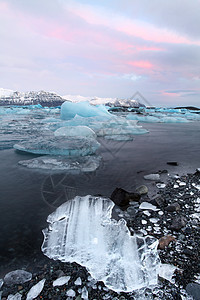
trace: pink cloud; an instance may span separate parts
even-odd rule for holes
[[[128,64],[137,68],[148,69],[152,69],[153,67],[153,65],[148,61],[129,61]]]

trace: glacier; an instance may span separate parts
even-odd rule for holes
[[[42,246],[42,250],[45,255],[52,259],[64,262],[75,262],[86,267],[93,278],[97,281],[103,281],[107,287],[117,292],[128,292],[145,287],[157,284],[160,262],[157,250],[158,240],[150,236],[144,237],[137,235],[131,236],[124,218],[117,221],[111,218],[112,211],[114,204],[110,199],[99,197],[88,196],[82,197],[77,197],[64,203],[48,216],[47,220],[49,227],[43,230],[44,238]]]

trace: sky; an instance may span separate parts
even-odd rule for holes
[[[38,90],[53,91],[61,95],[73,95],[127,98],[132,97],[138,90],[151,105],[160,106],[168,106],[189,105],[200,106],[200,0],[150,0],[59,0],[0,0],[0,87],[20,91]]]

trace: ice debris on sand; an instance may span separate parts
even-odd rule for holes
[[[149,180],[155,181],[160,180],[160,175],[158,174],[148,174],[150,175],[146,175],[145,174],[144,179]]]
[[[132,237],[123,218],[118,221],[111,219],[112,210],[115,204],[109,199],[89,196],[81,197],[78,196],[73,199],[63,204],[53,213],[48,216],[47,220],[50,225],[43,231],[44,237],[42,248],[43,253],[50,258],[56,260],[60,260],[64,262],[75,262],[86,267],[94,279],[98,281],[103,281],[106,286],[111,289],[118,292],[122,291],[127,292],[157,283],[158,268],[160,264],[157,248],[158,242],[155,238],[148,236],[144,238],[136,235]]]
[[[160,264],[159,271],[159,276],[171,282],[172,283],[176,282],[175,281],[173,278],[174,273],[177,268],[177,267],[174,266],[169,264]]]
[[[30,289],[27,295],[27,296],[26,300],[31,300],[36,298],[41,292],[42,291],[46,280],[44,279],[43,279],[40,281]]]
[[[157,207],[148,202],[142,202],[139,207],[139,209],[150,210],[157,211],[158,210]]]
[[[54,282],[53,280],[53,284],[54,288],[56,286],[61,286],[68,283],[70,279],[70,276],[64,276],[57,278]]]
[[[92,172],[96,170],[99,166],[101,161],[101,157],[93,155],[91,156],[76,157],[58,156],[50,156],[46,155],[48,156],[43,156],[27,160],[20,161],[17,163],[28,168],[33,169],[55,170],[59,170],[84,172]]]
[[[12,294],[8,296],[7,300],[21,300],[22,296],[21,294],[17,293],[14,295]]]
[[[10,272],[5,275],[4,280],[5,284],[8,285],[21,284],[31,280],[32,278],[32,274],[26,271],[22,270],[15,270]]]

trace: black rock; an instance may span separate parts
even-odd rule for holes
[[[165,204],[165,200],[162,196],[158,196],[156,197],[150,201],[150,203],[161,208],[163,208]]]
[[[165,208],[166,211],[171,212],[179,211],[181,207],[180,206],[178,202],[175,202]]]
[[[110,198],[116,205],[121,206],[128,206],[130,201],[134,201],[138,202],[140,200],[141,196],[140,194],[136,193],[130,193],[121,188],[116,188],[111,195]]]
[[[167,162],[168,165],[177,166],[179,165],[177,164],[179,163],[175,162],[171,161],[173,162]]]
[[[178,231],[179,230],[184,227],[185,227],[187,219],[186,221],[186,218],[180,215],[176,216],[175,216],[172,222],[171,228],[174,230]]]
[[[192,296],[194,300],[199,300],[200,298],[200,285],[197,283],[190,283],[186,286],[186,290],[188,294]]]

